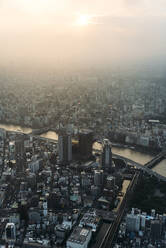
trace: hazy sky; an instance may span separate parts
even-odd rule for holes
[[[86,63],[100,62],[121,61],[126,61],[134,59],[146,59],[165,58],[166,54],[166,0],[71,0],[0,0],[0,63],[17,63],[31,61],[46,63],[51,63],[59,61],[64,62],[69,62],[76,61]]]

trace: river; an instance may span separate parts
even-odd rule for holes
[[[0,128],[2,128],[8,131],[17,131],[22,132],[27,134],[32,132],[32,129],[28,127],[22,127],[18,125],[6,124],[0,124]]]
[[[146,153],[145,153],[137,151],[132,149],[126,148],[112,147],[112,152],[119,155],[123,156],[139,163],[143,165],[144,164],[151,160],[153,157],[154,156]],[[166,160],[164,160],[160,162],[153,170],[166,177]],[[52,131],[49,131],[45,133],[40,135],[42,137],[53,139],[58,139],[58,137],[57,133]],[[101,149],[101,144],[97,142],[95,142],[93,146],[94,149]]]
[[[153,157],[154,156],[145,153],[134,150],[127,148],[125,148],[113,147],[112,150],[113,153],[126,157],[141,164],[144,164],[151,160]],[[5,130],[12,131],[18,131],[23,132],[28,134],[28,133],[32,132],[32,129],[27,127],[23,127],[18,125],[14,125],[0,124],[0,128],[4,128]],[[166,177],[166,159],[162,161],[161,161],[153,170],[162,175]],[[39,136],[43,137],[57,140],[58,138],[57,132],[49,131]],[[96,149],[100,149],[102,145],[96,142],[95,142],[93,147]]]
[[[112,147],[112,153],[117,154],[130,159],[137,162],[141,164],[144,164],[151,160],[153,157],[153,156],[146,153],[138,152],[140,151],[133,150],[129,148]],[[100,151],[101,147],[101,144],[97,142],[95,142],[93,146],[94,148],[95,149],[99,149]]]
[[[154,157],[151,155],[149,155],[145,153],[138,152],[138,151],[127,148],[121,148],[113,147],[112,150],[113,153],[126,157],[137,162],[141,164],[144,164],[151,160]],[[41,137],[53,139],[58,139],[58,137],[57,133],[52,131],[49,131],[45,133],[40,135]],[[95,142],[93,146],[94,149],[101,149],[101,144],[97,142]]]

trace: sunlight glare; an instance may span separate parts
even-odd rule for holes
[[[86,26],[91,23],[91,16],[85,15],[80,15],[77,20],[77,25],[82,26]]]

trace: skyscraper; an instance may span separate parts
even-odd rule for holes
[[[102,186],[103,182],[103,170],[95,170],[94,173],[94,185],[97,186]]]
[[[101,160],[102,168],[107,170],[109,171],[112,167],[112,154],[111,147],[111,143],[108,139],[104,139],[103,141],[102,148],[102,153]]]
[[[93,137],[93,132],[90,130],[88,129],[84,129],[80,131],[79,136],[79,152],[83,159],[84,158],[89,158],[92,154]]]
[[[58,137],[58,145],[59,157],[60,163],[64,164],[68,164],[72,159],[72,142],[71,135],[67,134],[65,131],[61,131]]]

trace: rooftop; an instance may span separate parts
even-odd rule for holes
[[[69,241],[74,243],[83,244],[85,242],[90,231],[89,229],[82,228],[78,226],[73,230],[73,231],[71,235],[68,240]]]

